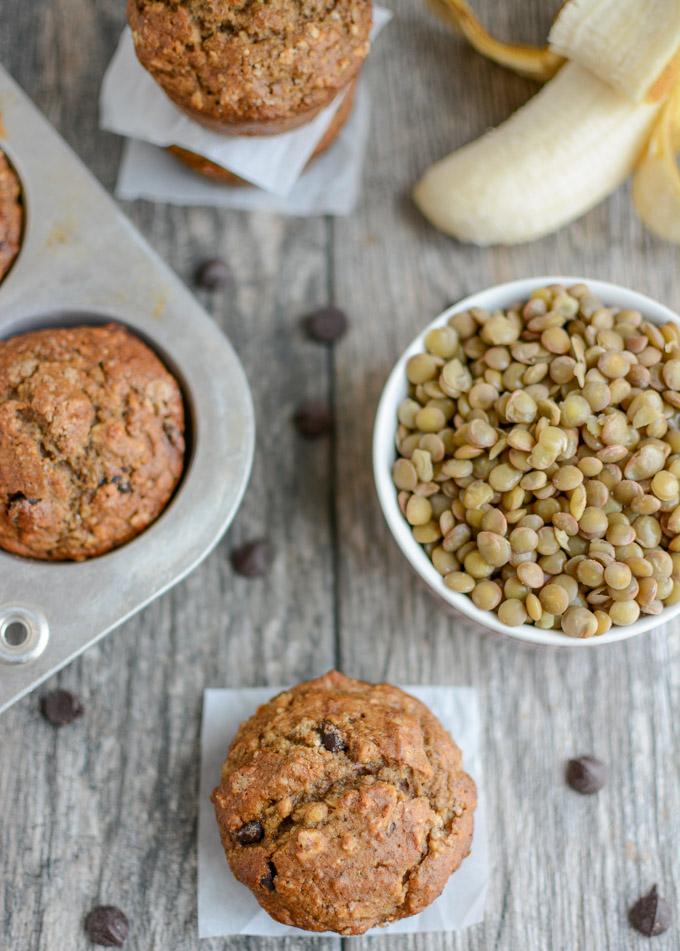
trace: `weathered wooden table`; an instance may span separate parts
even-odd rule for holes
[[[36,693],[16,705],[0,719],[0,947],[5,951],[77,951],[88,948],[81,919],[94,902],[118,903],[131,917],[130,951],[196,950],[196,833],[199,730],[203,687],[292,683],[337,665],[350,675],[401,682],[474,684],[480,692],[494,874],[484,923],[461,934],[356,940],[353,947],[597,951],[648,947],[626,923],[626,906],[654,881],[674,904],[680,896],[680,641],[677,623],[619,646],[592,651],[531,651],[479,633],[443,614],[418,584],[388,536],[373,491],[370,461],[371,418],[384,377],[405,343],[447,303],[491,283],[526,275],[560,272],[616,280],[680,306],[679,251],[650,237],[634,218],[626,189],[557,236],[517,249],[480,250],[459,245],[431,231],[409,202],[409,187],[428,163],[507,116],[535,87],[484,61],[434,22],[419,1],[391,0],[397,17],[381,38],[366,69],[373,96],[373,120],[361,208],[348,220],[287,220],[275,216],[132,204],[125,209],[149,240],[186,280],[204,256],[224,256],[234,279],[229,289],[204,300],[241,355],[254,392],[259,442],[250,487],[234,526],[217,549],[191,577],[50,681],[79,692],[88,710],[75,725],[57,731],[40,717]],[[99,83],[124,21],[124,0],[4,0],[0,6],[0,58],[107,188],[114,184],[122,142],[97,128]],[[478,8],[499,34],[536,40],[544,36],[556,3],[479,0]],[[332,354],[302,338],[299,315],[331,299],[346,308],[353,318],[351,332]],[[611,764],[611,782],[596,798],[579,797],[563,785],[564,759],[580,752],[595,752]],[[307,443],[296,437],[289,420],[296,403],[309,396],[331,400],[338,426],[333,440]],[[267,534],[276,543],[276,564],[266,579],[248,581],[232,574],[228,552],[240,540]],[[274,941],[228,939],[203,942],[204,949],[274,947]],[[338,949],[340,940],[285,941],[288,947]],[[653,943],[658,951],[680,946],[679,925]],[[87,593],[64,592],[87,625]]]

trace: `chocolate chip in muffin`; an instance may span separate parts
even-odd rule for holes
[[[319,729],[322,745],[328,751],[334,753],[343,752],[346,748],[346,744],[340,732],[335,725],[328,721],[324,721]]]
[[[588,795],[596,793],[606,784],[608,777],[608,770],[606,765],[600,760],[592,756],[586,755],[570,760],[567,765],[566,774],[566,780],[570,787],[581,794]]]
[[[264,829],[261,823],[256,820],[251,820],[235,831],[233,835],[238,844],[243,846],[247,846],[259,843],[264,838]]]
[[[274,552],[272,545],[267,539],[262,538],[247,542],[235,549],[231,555],[231,560],[234,571],[243,576],[250,578],[261,577],[267,574],[273,562]]]
[[[60,727],[71,723],[83,714],[84,709],[78,697],[71,692],[63,689],[57,689],[44,695],[40,701],[40,709],[43,717],[56,727]]]
[[[84,928],[90,940],[94,944],[107,947],[123,947],[129,933],[129,923],[127,917],[118,907],[110,905],[103,905],[93,908],[87,915],[84,922]]]
[[[260,885],[268,890],[272,892],[275,891],[275,879],[277,872],[276,868],[271,859],[268,863],[268,869],[267,874],[260,879]]]
[[[673,915],[672,909],[668,901],[658,894],[657,886],[655,884],[648,893],[637,900],[629,911],[629,922],[633,928],[648,937],[660,935],[669,929],[672,923]]]
[[[347,316],[344,311],[334,305],[330,305],[314,312],[303,318],[303,325],[308,337],[316,342],[327,344],[333,344],[346,333],[348,325]]]
[[[294,424],[299,434],[307,439],[312,440],[328,435],[333,429],[333,416],[328,406],[320,401],[309,401],[300,405],[294,415]]]
[[[230,282],[230,274],[229,269],[225,261],[218,258],[205,260],[197,269],[195,275],[195,282],[199,288],[207,290],[216,290],[225,288]]]

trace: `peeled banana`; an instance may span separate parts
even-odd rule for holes
[[[562,9],[549,35],[553,54],[566,57],[568,61],[528,103],[497,128],[433,165],[415,187],[414,200],[427,218],[443,232],[478,245],[513,244],[534,240],[576,219],[607,196],[628,177],[640,156],[644,155],[635,184],[636,203],[642,217],[655,231],[680,242],[680,228],[671,215],[652,212],[660,193],[675,195],[674,211],[680,211],[680,180],[675,163],[676,128],[680,128],[680,108],[667,105],[680,99],[669,93],[677,87],[676,72],[680,63],[680,0],[646,0],[644,17],[636,0],[570,0]],[[461,15],[469,37],[471,12],[465,0],[436,0],[461,27]],[[491,58],[515,67],[507,43],[504,51],[490,50]],[[650,134],[656,122],[666,131]]]
[[[634,102],[662,99],[668,92],[677,76],[678,63],[675,58],[680,40],[680,0],[646,0],[642,3],[628,0],[571,0],[562,9],[549,34],[549,43],[552,50],[583,66]]]

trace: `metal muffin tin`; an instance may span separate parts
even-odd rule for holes
[[[6,72],[0,67],[0,143],[21,179],[26,211],[23,246],[14,265],[0,286],[0,338],[42,327],[119,321],[146,340],[177,377],[183,389],[188,424],[187,455],[183,479],[172,501],[156,522],[134,540],[108,554],[80,563],[52,563],[16,557],[0,550],[0,712],[189,573],[211,550],[232,520],[247,485],[254,445],[254,412],[245,374],[229,342],[176,276],[149,247],[100,186]]]

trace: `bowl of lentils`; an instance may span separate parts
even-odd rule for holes
[[[374,474],[379,500],[388,525],[403,554],[431,591],[459,612],[488,629],[536,644],[583,647],[623,640],[661,625],[680,612],[680,317],[648,297],[616,285],[579,278],[539,277],[503,284],[471,296],[444,311],[409,345],[389,376],[378,407],[373,438]]]

